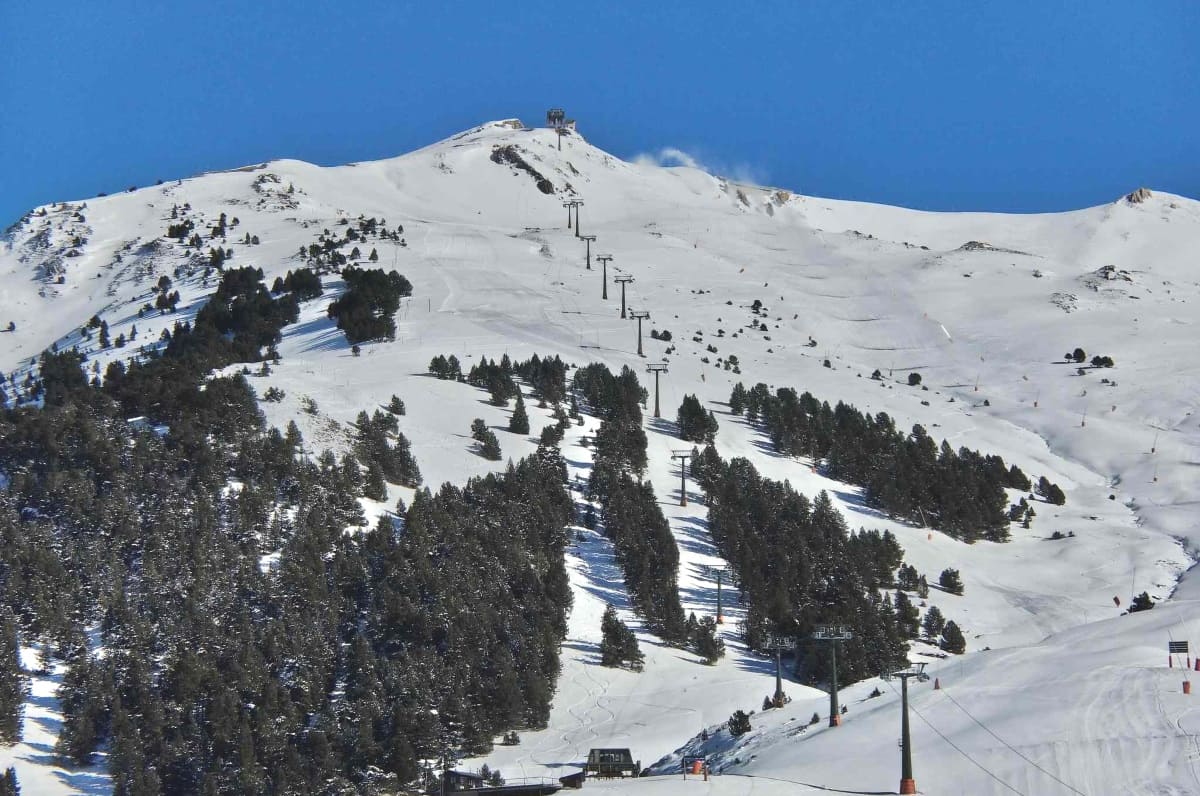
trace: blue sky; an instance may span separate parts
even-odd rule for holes
[[[1099,204],[1141,185],[1200,197],[1200,2],[1177,2],[812,2],[471,2],[178,2],[138,3],[106,0],[53,3],[0,0],[0,227],[33,206],[283,156],[327,164],[394,156],[486,120],[516,116],[540,124],[547,106],[563,105],[593,143],[621,157],[678,149],[716,170],[811,194],[949,210],[1045,211]]]

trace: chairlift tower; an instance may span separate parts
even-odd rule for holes
[[[716,624],[723,624],[724,619],[722,609],[722,580],[727,568],[723,565],[705,565],[705,573],[716,579],[717,588],[716,601]]]
[[[637,352],[640,357],[644,357],[642,342],[642,321],[651,317],[649,311],[642,311],[630,310],[630,317],[636,320],[638,330],[637,335],[638,345]]]
[[[587,270],[591,270],[590,244],[596,240],[596,235],[590,235],[586,236],[579,236],[586,243],[586,266]]]
[[[773,698],[773,703],[777,708],[783,706],[785,697],[782,687],[781,666],[781,654],[782,650],[794,651],[796,647],[796,638],[772,632],[767,637],[767,648],[775,652],[776,686]]]
[[[557,135],[557,148],[561,153],[562,147],[562,138],[570,133],[565,127],[556,127],[555,131]]]
[[[602,300],[608,300],[607,285],[607,265],[614,257],[610,254],[605,254],[603,255],[597,255],[597,261],[602,264]]]
[[[655,399],[654,418],[660,418],[659,383],[660,374],[668,372],[668,365],[665,363],[651,363],[646,366],[647,372],[653,373],[655,378]],[[718,601],[718,617],[720,613],[719,610],[719,598]]]
[[[634,281],[633,276],[626,274],[621,274],[614,277],[614,282],[621,285],[622,306],[621,307],[621,319],[626,319],[626,285]]]
[[[576,233],[576,237],[579,237],[579,207],[583,205],[583,200],[573,199],[563,203],[568,210],[568,229],[572,229],[572,224],[571,215],[573,209],[574,211],[574,228]]]
[[[924,672],[926,664],[922,662],[913,664],[903,670],[884,675],[884,679],[899,678],[902,683],[901,691],[902,705],[902,726],[901,730],[902,770],[899,793],[903,795],[917,794],[917,790],[913,772],[911,753],[911,743],[908,713],[908,688],[907,683],[910,678],[916,678],[918,682],[928,681],[929,677]]]
[[[840,625],[817,625],[811,638],[815,641],[830,641],[831,659],[830,707],[829,727],[837,727],[841,725],[841,717],[838,699],[838,690],[836,652],[838,642],[852,639],[852,634],[847,626]]]
[[[686,481],[687,463],[692,455],[690,450],[677,449],[672,451],[672,459],[676,459],[680,461],[681,490],[680,497],[680,507],[687,507]]]

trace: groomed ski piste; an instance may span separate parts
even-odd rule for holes
[[[927,601],[965,629],[968,653],[950,657],[921,642],[910,653],[939,684],[910,682],[913,758],[920,791],[929,794],[1183,794],[1200,792],[1200,696],[1183,695],[1184,669],[1167,667],[1167,640],[1200,640],[1200,585],[1187,573],[1200,540],[1195,514],[1200,476],[1199,371],[1193,364],[1200,295],[1194,252],[1200,249],[1200,202],[1156,192],[1064,214],[930,213],[821,198],[737,183],[699,170],[622,161],[573,134],[563,136],[508,120],[483,125],[403,157],[331,168],[282,160],[39,209],[7,231],[0,254],[0,329],[0,368],[19,380],[41,350],[78,345],[92,364],[130,355],[200,307],[217,285],[176,271],[189,256],[164,235],[172,206],[186,204],[209,225],[223,212],[240,220],[227,241],[235,266],[261,266],[267,282],[303,265],[296,252],[343,219],[379,218],[404,227],[403,243],[376,242],[378,267],[399,270],[415,287],[398,314],[395,341],[365,344],[357,357],[324,312],[342,286],[335,276],[284,333],[279,366],[250,380],[260,397],[272,386],[286,393],[281,402],[260,404],[272,424],[297,420],[309,450],[344,449],[355,414],[399,394],[408,406],[399,423],[430,487],[502,468],[476,455],[468,427],[477,416],[496,429],[506,460],[532,453],[551,412],[528,400],[533,438],[506,432],[509,410],[491,406],[482,390],[426,375],[432,356],[455,354],[466,369],[481,358],[559,355],[569,363],[633,367],[654,396],[646,362],[668,362],[661,383],[662,420],[647,415],[650,478],[680,550],[679,588],[685,611],[715,614],[717,557],[694,481],[686,508],[680,502],[675,412],[684,395],[695,393],[720,421],[716,447],[811,497],[826,489],[851,527],[893,531],[910,563],[932,580],[947,566],[963,573],[963,596],[933,590]],[[733,794],[895,792],[900,775],[898,683],[872,679],[843,689],[844,723],[827,728],[828,695],[795,682],[784,658],[785,707],[760,711],[775,686],[773,660],[747,651],[736,635],[742,611],[734,586],[724,588],[726,656],[713,667],[647,633],[629,605],[621,572],[603,532],[578,526],[567,553],[574,598],[550,724],[459,768],[488,765],[508,778],[558,777],[578,770],[592,747],[628,747],[657,777],[584,784],[588,791]],[[929,529],[895,522],[864,504],[859,488],[826,479],[815,462],[777,455],[759,429],[732,415],[725,402],[737,381],[789,388],[896,417],[899,429],[921,423],[934,439],[991,453],[1064,487],[1066,505],[1039,503],[1030,529],[1013,524],[1011,542],[964,544]],[[32,683],[21,744],[0,748],[0,768],[14,764],[26,794],[109,793],[102,765],[75,771],[54,760],[56,673],[39,669],[28,649]],[[636,631],[647,661],[641,673],[599,666],[600,616],[610,602]],[[587,479],[597,419],[588,416],[561,444],[573,479]],[[608,275],[629,274],[626,305],[649,312],[639,358],[636,323],[621,319],[618,284],[603,298],[598,253],[612,253]],[[137,340],[104,351],[78,332],[94,313],[106,319],[112,339],[138,325]],[[164,273],[182,296],[176,313],[137,315]],[[495,147],[511,147],[554,188],[542,193],[531,174],[491,158]],[[594,236],[591,270],[562,202],[581,199],[580,232]],[[1115,368],[1082,369],[1062,356],[1077,347],[1115,359]],[[679,774],[683,756],[706,755],[714,774],[707,780]],[[733,739],[722,725],[736,709],[752,712],[750,733]],[[386,502],[365,502],[369,521],[412,492],[392,485]],[[1123,616],[1132,596],[1145,590],[1160,603],[1151,611]],[[671,342],[650,338],[650,329],[671,331]],[[740,374],[723,366],[734,354]]]

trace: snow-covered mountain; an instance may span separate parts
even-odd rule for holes
[[[1200,542],[1195,510],[1200,479],[1200,371],[1191,362],[1200,315],[1200,201],[1143,190],[1101,206],[1059,214],[935,213],[819,198],[735,182],[694,169],[624,162],[582,139],[510,120],[489,123],[400,158],[328,168],[282,160],[34,210],[5,233],[0,251],[0,330],[0,361],[10,398],[42,350],[77,347],[99,371],[198,311],[217,284],[206,272],[210,228],[225,213],[231,264],[262,267],[267,283],[305,264],[300,253],[321,236],[372,218],[399,235],[362,244],[361,262],[400,271],[415,288],[398,313],[395,341],[365,344],[357,355],[324,312],[342,283],[327,278],[327,293],[284,330],[280,366],[251,380],[260,397],[272,386],[286,395],[261,407],[274,425],[296,420],[311,447],[346,447],[346,428],[360,409],[399,393],[409,409],[400,422],[428,483],[459,482],[498,467],[474,454],[467,432],[473,416],[500,425],[508,415],[464,386],[423,377],[431,356],[453,353],[467,366],[480,357],[554,355],[578,364],[668,362],[660,393],[664,419],[648,421],[650,476],[678,543],[684,609],[712,615],[716,587],[706,566],[721,563],[705,530],[705,507],[677,505],[679,474],[669,453],[682,446],[670,421],[684,394],[697,394],[721,422],[716,447],[811,495],[827,489],[852,526],[892,530],[905,548],[905,560],[932,577],[947,566],[963,572],[964,596],[935,592],[928,601],[967,630],[968,655],[943,659],[921,644],[914,650],[943,688],[913,685],[916,780],[927,793],[1200,793],[1200,716],[1181,693],[1182,672],[1165,667],[1167,638],[1200,640],[1200,585],[1185,573]],[[802,728],[827,703],[824,693],[790,683],[791,704],[751,718],[755,729],[735,742],[717,727],[736,709],[754,710],[774,687],[773,664],[737,644],[735,604],[722,630],[731,653],[712,668],[638,630],[648,659],[642,674],[597,666],[600,614],[609,601],[636,627],[610,545],[581,528],[568,560],[576,596],[550,726],[486,758],[510,776],[566,773],[593,746],[630,746],[646,766],[685,747],[711,754],[725,773],[702,787],[740,792],[800,782],[862,792],[894,788],[899,775],[897,696],[878,681],[858,682],[842,695],[850,710],[840,729]],[[996,454],[1065,488],[1066,505],[1038,504],[1038,517],[1006,544],[967,544],[886,518],[863,504],[859,488],[827,480],[810,462],[782,457],[724,403],[737,381],[791,387],[926,427],[934,438]],[[50,769],[45,749],[22,745],[0,751],[35,792],[83,792],[103,785]],[[562,449],[574,476],[586,478],[594,419],[569,432]],[[638,356],[637,323],[622,317],[621,285],[602,286],[601,253],[612,254],[607,276],[628,275],[627,308],[650,312]],[[175,312],[142,311],[164,275],[181,295]],[[104,348],[80,330],[95,314],[125,346]],[[1144,590],[1165,603],[1149,613],[1120,616],[1131,596]],[[200,250],[165,235],[184,216],[204,238]],[[532,453],[536,441],[508,434],[501,439],[506,458]],[[568,226],[567,200],[580,200],[579,221],[591,251]],[[388,502],[369,505],[376,515],[409,491],[392,485]],[[1112,357],[1113,368],[1087,366],[1093,356]],[[550,416],[530,405],[535,431]],[[1082,365],[1063,357],[1078,347],[1087,352]]]

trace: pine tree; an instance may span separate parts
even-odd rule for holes
[[[937,606],[930,606],[927,611],[923,620],[922,625],[926,637],[932,640],[936,639],[942,632],[946,624],[946,620]]]
[[[398,730],[392,735],[387,752],[387,762],[390,772],[396,776],[402,790],[406,790],[403,786],[416,780],[420,773],[413,748],[404,732]],[[397,718],[393,719],[393,724],[400,724],[403,720],[401,715],[397,709]]]
[[[728,723],[728,728],[731,735],[735,737],[739,737],[747,733],[752,729],[749,716],[742,710],[737,710],[731,716]]]
[[[964,586],[958,570],[951,568],[944,569],[939,577],[939,585],[948,592],[958,595],[962,595],[964,591]]]
[[[899,590],[895,591],[894,605],[896,620],[904,637],[909,639],[918,637],[920,626],[918,608],[912,603],[905,592]]]
[[[955,622],[948,621],[942,631],[939,647],[943,650],[955,654],[962,654],[966,648],[966,644],[964,636],[961,630]]]
[[[524,435],[529,433],[530,429],[530,425],[524,402],[522,396],[518,393],[515,407],[509,423],[509,431],[516,434]]]
[[[0,622],[0,744],[8,744],[17,743],[21,738],[21,719],[26,683],[20,665],[18,632],[14,617],[6,608]]]
[[[733,387],[729,401],[729,407],[733,415],[742,415],[745,409],[747,398],[747,393],[746,389],[742,383],[740,381]]]
[[[5,770],[3,777],[0,780],[0,796],[20,796],[21,790],[14,767],[10,767]]]
[[[677,421],[679,429],[680,438],[684,440],[711,444],[718,429],[718,424],[712,413],[705,410],[696,395],[685,395],[677,413]]]
[[[363,496],[372,500],[381,501],[386,500],[387,494],[387,485],[383,470],[377,461],[372,461],[368,466],[367,474],[363,486]]]
[[[499,442],[494,432],[487,428],[480,441],[481,445],[480,450],[481,455],[488,460],[497,461],[501,459],[502,453]]]
[[[717,626],[714,618],[705,616],[698,624],[693,632],[695,651],[704,659],[705,663],[711,665],[716,663],[725,653],[725,646],[723,640],[716,635]]]
[[[406,408],[404,403],[397,395],[393,394],[387,408],[388,411],[394,415],[403,416],[406,414]]]
[[[1041,476],[1035,487],[1035,491],[1050,503],[1054,505],[1065,505],[1065,493],[1058,485],[1051,482],[1044,476]]]
[[[645,659],[640,651],[635,634],[619,619],[614,608],[611,604],[606,607],[602,620],[602,638],[600,646],[601,666],[616,667],[628,663],[634,670],[640,670]]]
[[[68,667],[59,691],[63,714],[63,723],[55,749],[56,753],[79,765],[88,765],[100,739],[100,725],[105,719],[107,711],[101,672],[89,657],[84,639],[80,638],[71,644],[71,648],[67,655]]]

